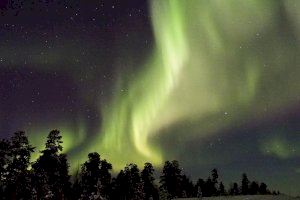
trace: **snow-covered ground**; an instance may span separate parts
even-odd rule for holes
[[[274,196],[272,195],[251,195],[247,196],[233,196],[215,197],[204,197],[200,199],[202,200],[300,200],[300,198],[295,198],[283,195]],[[181,198],[179,199],[175,199],[178,200],[199,200],[199,198]]]

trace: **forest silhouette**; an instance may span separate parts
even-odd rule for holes
[[[40,156],[35,162],[30,162],[31,154],[36,150],[30,143],[24,131],[17,132],[8,140],[2,139],[0,142],[0,174],[1,178],[0,187],[0,196],[2,200],[13,199],[69,199],[92,200],[150,200],[198,197],[203,197],[233,195],[269,195],[267,194],[277,195],[281,193],[278,191],[270,191],[265,183],[262,182],[250,181],[245,173],[242,176],[240,183],[232,183],[227,190],[220,179],[217,169],[213,169],[206,180],[199,178],[197,182],[193,182],[190,177],[185,174],[180,166],[178,161],[174,160],[165,162],[160,175],[159,180],[154,177],[154,166],[150,163],[146,163],[141,171],[137,165],[132,163],[128,165],[113,177],[112,172],[113,166],[106,159],[101,159],[100,154],[96,152],[92,152],[87,155],[87,159],[72,177],[69,172],[69,166],[66,154],[62,153],[63,148],[62,146],[63,140],[59,130],[53,130],[48,135],[44,150],[40,151]]]

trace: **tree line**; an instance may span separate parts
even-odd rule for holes
[[[163,167],[159,180],[156,180],[154,174],[154,166],[150,163],[146,163],[141,171],[136,164],[129,164],[114,177],[112,175],[112,165],[106,159],[101,159],[100,155],[96,152],[89,153],[85,162],[81,166],[73,177],[73,182],[69,173],[69,166],[66,154],[62,153],[62,136],[58,130],[53,130],[48,135],[44,150],[41,151],[38,159],[32,163],[30,161],[31,155],[35,149],[29,142],[25,132],[17,132],[8,140],[0,139],[0,199],[6,200],[11,199],[37,200],[38,199],[59,199],[66,200],[70,199],[89,200],[161,200],[185,197],[204,197],[228,195],[249,195],[262,194],[260,195],[272,194],[276,195],[280,192],[270,192],[265,183],[259,183],[255,181],[250,182],[245,174],[242,175],[242,179],[240,185],[237,183],[232,183],[227,191],[222,181],[220,181],[217,169],[213,169],[210,175],[206,180],[200,179],[195,183],[185,174],[180,166],[178,161],[166,161]]]

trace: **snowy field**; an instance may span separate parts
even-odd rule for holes
[[[300,198],[295,198],[283,195],[274,196],[272,195],[252,195],[248,196],[234,196],[216,197],[204,197],[200,199],[202,200],[300,200]],[[199,198],[181,198],[179,199],[175,199],[178,200],[199,200]]]

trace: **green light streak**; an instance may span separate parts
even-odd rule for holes
[[[154,120],[159,117],[160,111],[172,91],[178,82],[180,73],[188,56],[187,45],[183,24],[182,5],[181,1],[166,1],[163,3],[153,2],[152,7],[152,16],[156,42],[156,46],[153,55],[145,65],[144,71],[140,71],[134,80],[125,81],[121,76],[120,83],[125,83],[125,85],[119,84],[114,91],[124,91],[115,95],[112,102],[103,113],[104,118],[103,125],[101,132],[103,135],[98,138],[93,146],[99,147],[101,154],[109,158],[117,169],[123,167],[127,163],[132,161],[140,165],[147,161],[160,165],[163,161],[162,154],[158,148],[150,144],[148,140],[154,130]]]
[[[59,130],[63,138],[62,137],[63,141],[62,147],[63,145],[63,149],[62,153],[68,153],[68,152],[82,144],[86,138],[86,134],[85,136],[86,131],[84,126],[82,123],[77,126],[79,127],[74,127],[74,123],[73,125],[68,124],[60,125],[56,124],[52,124],[46,127],[38,128],[34,128],[28,131],[30,133],[35,133],[33,134],[29,134],[29,140],[31,144],[35,147],[36,147],[35,151],[31,157],[31,162],[36,161],[40,154],[40,151],[44,150],[47,137],[49,133],[53,128],[54,127]],[[76,166],[70,166],[73,168]]]
[[[133,162],[141,165],[147,161],[159,166],[169,152],[155,144],[150,140],[158,134],[169,132],[170,138],[180,136],[182,142],[196,138],[200,138],[220,133],[222,130],[269,117],[274,111],[298,104],[300,89],[299,79],[300,69],[297,65],[299,61],[299,45],[292,43],[287,43],[285,38],[280,35],[282,16],[278,11],[282,1],[290,20],[292,29],[286,30],[287,38],[294,34],[300,36],[300,30],[298,10],[299,5],[298,1],[292,1],[230,0],[226,1],[218,0],[152,0],[151,5],[151,16],[155,40],[155,45],[151,55],[132,77],[123,70],[113,90],[113,95],[110,102],[100,102],[99,107],[103,118],[101,130],[97,130],[97,134],[77,143],[77,137],[72,135],[72,131],[66,128],[60,130],[63,134],[66,152],[80,146],[81,151],[71,155],[71,167],[75,163],[83,163],[86,159],[89,152],[96,151],[111,162],[116,170],[123,168],[126,163]],[[288,158],[293,155],[288,148],[285,142],[275,138],[262,145],[262,152],[282,158]],[[182,123],[191,125],[178,130]],[[79,132],[87,131],[82,123]],[[96,102],[93,98],[87,102]],[[82,97],[92,95],[87,95],[83,92]],[[48,126],[53,129],[58,126]],[[42,132],[48,133],[50,129]]]
[[[260,147],[261,152],[265,155],[272,156],[276,157],[280,159],[286,159],[300,156],[300,151],[298,141],[290,141],[288,140],[283,136],[276,135],[278,136],[274,136],[269,139],[266,139],[261,142]]]

